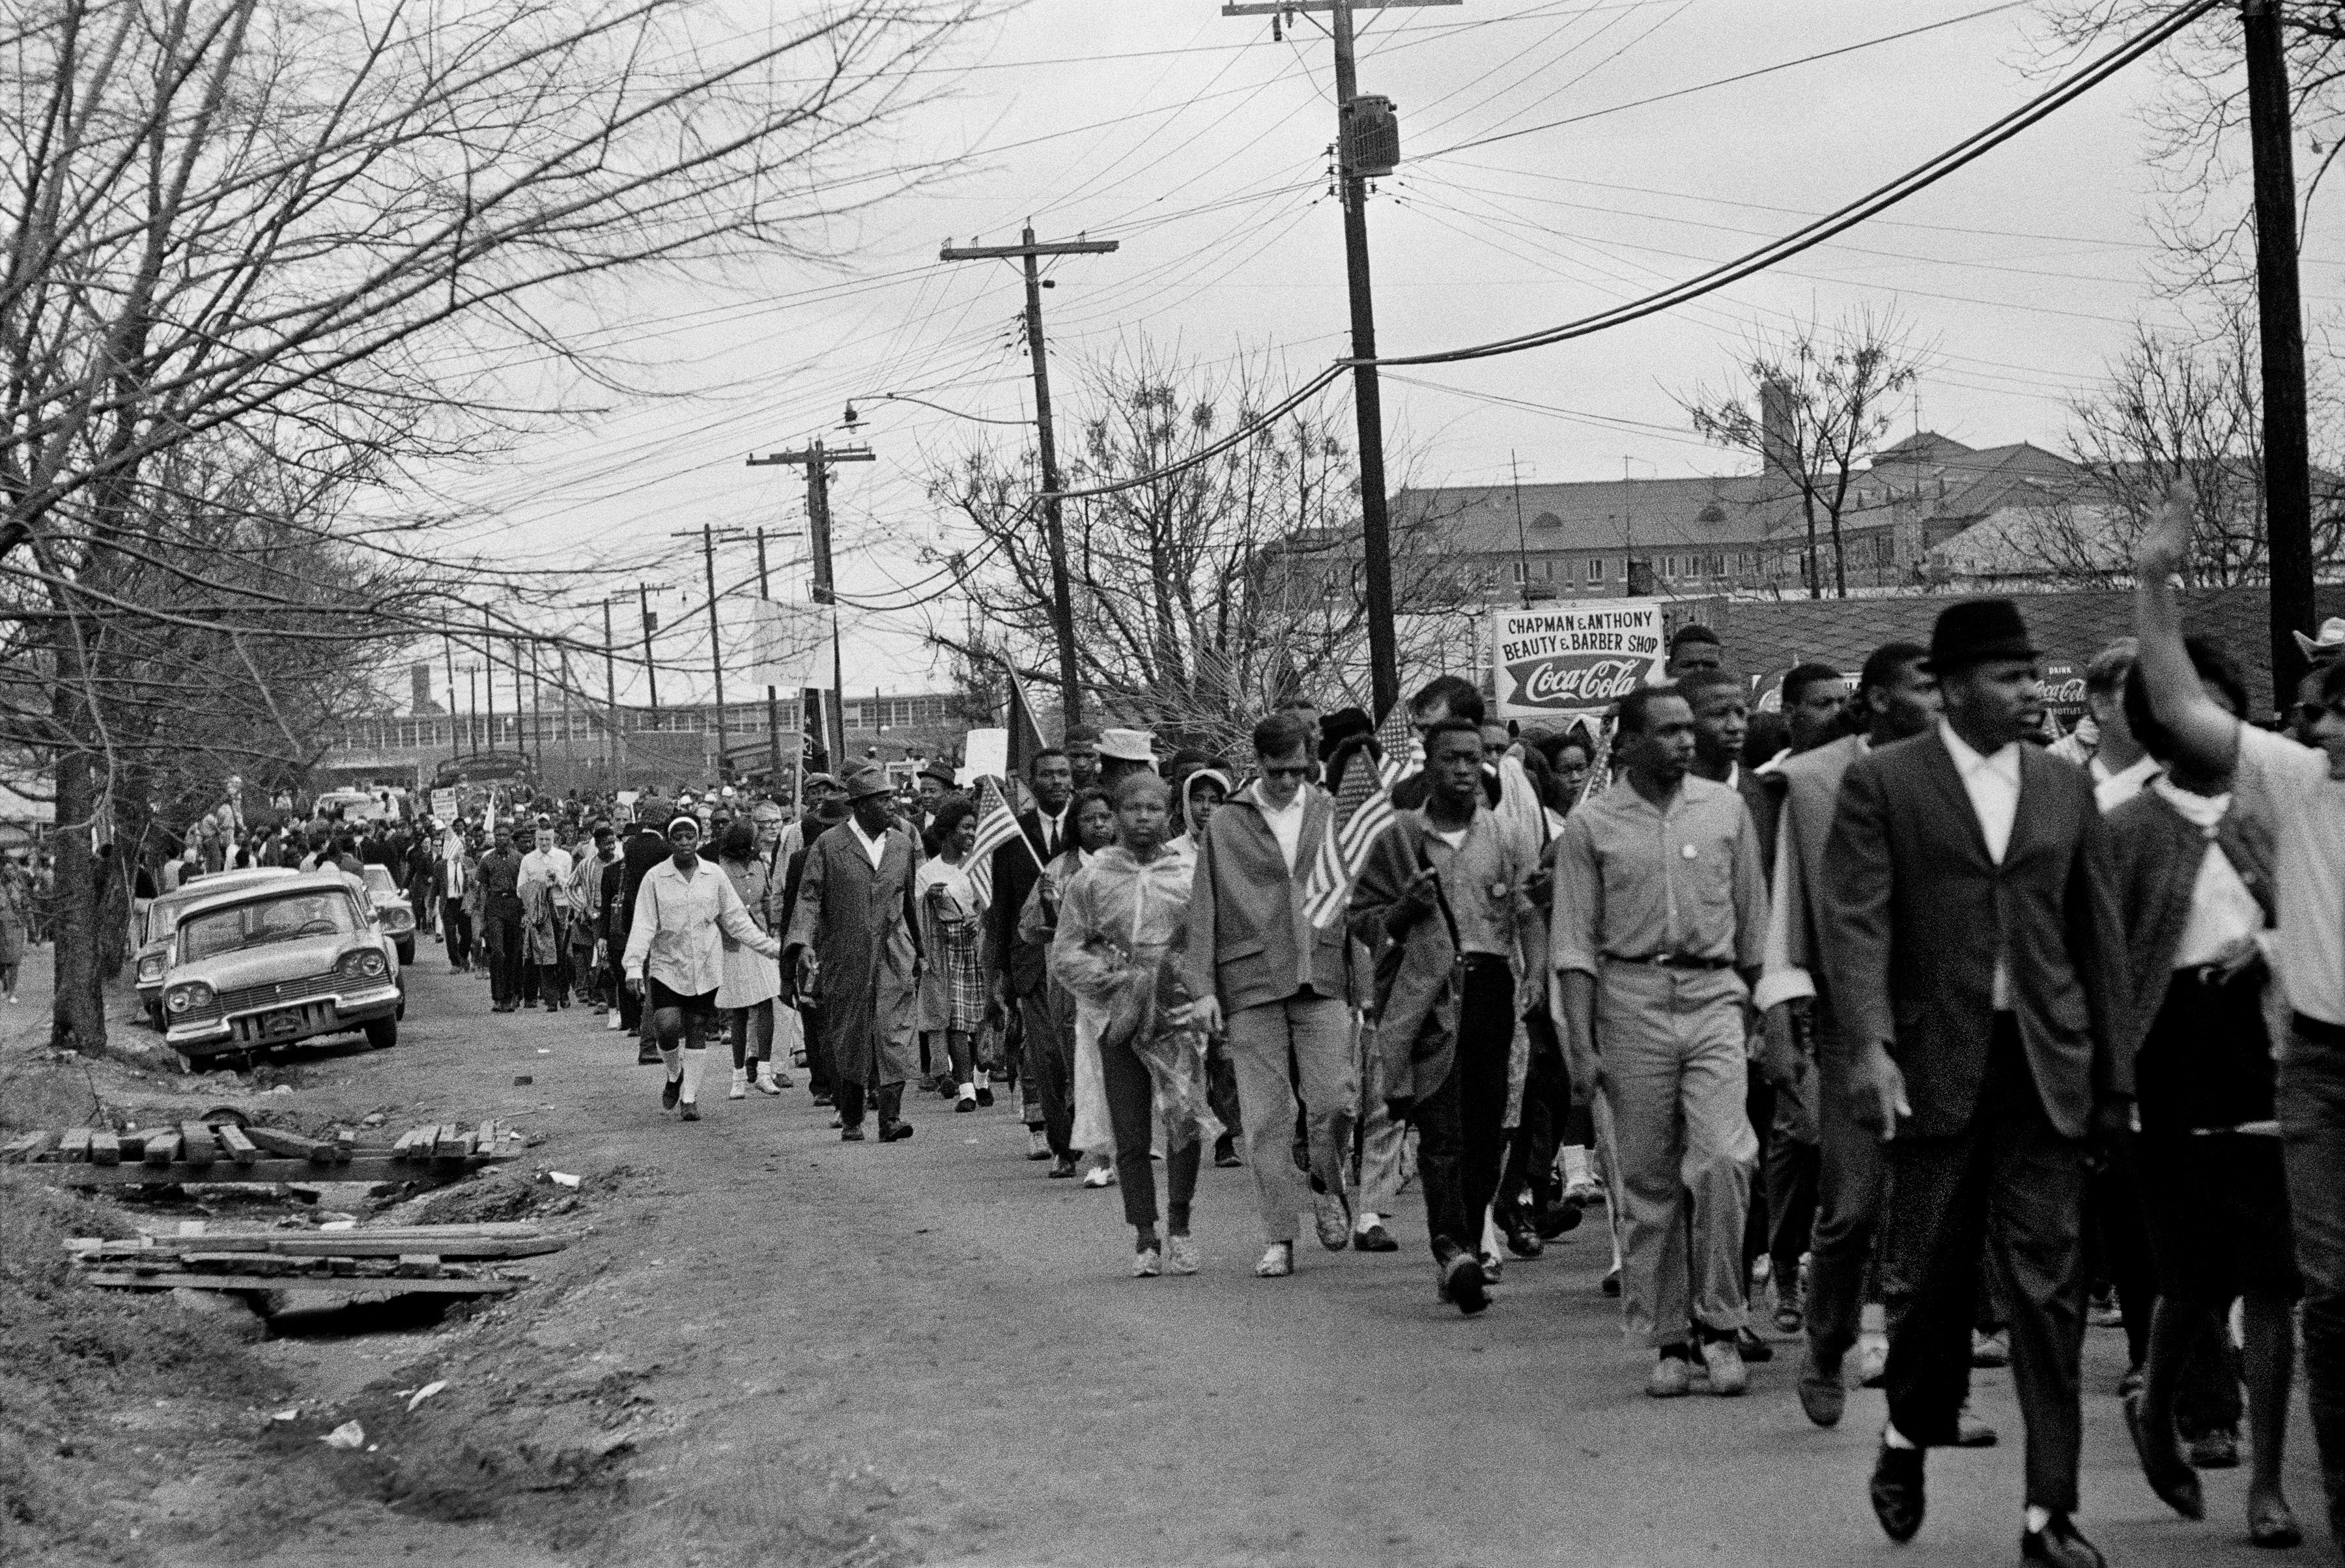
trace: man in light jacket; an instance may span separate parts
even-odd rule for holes
[[[1253,732],[1260,776],[1216,809],[1199,844],[1187,943],[1190,984],[1203,1031],[1226,1027],[1250,1165],[1254,1176],[1267,1245],[1256,1275],[1271,1278],[1291,1274],[1297,1213],[1309,1203],[1321,1245],[1333,1251],[1349,1245],[1353,1226],[1343,1177],[1356,1094],[1345,929],[1340,921],[1317,929],[1304,910],[1303,887],[1335,811],[1331,797],[1305,781],[1313,765],[1306,726],[1291,712],[1264,718]],[[1313,1182],[1307,1188],[1289,1153],[1300,1085]]]

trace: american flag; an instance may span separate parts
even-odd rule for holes
[[[1304,908],[1315,928],[1324,929],[1339,920],[1348,905],[1352,885],[1375,841],[1396,813],[1390,796],[1395,785],[1423,769],[1423,750],[1404,705],[1396,703],[1375,737],[1380,752],[1373,772],[1356,757],[1340,782],[1328,832],[1316,854],[1304,890]]]
[[[991,901],[991,860],[996,850],[1013,840],[1025,846],[1030,856],[1034,854],[1031,844],[1020,828],[998,781],[990,776],[979,779],[976,799],[979,829],[967,861],[969,878],[980,902],[989,904]]]

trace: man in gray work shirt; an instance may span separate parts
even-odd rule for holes
[[[1617,1146],[1625,1330],[1657,1351],[1647,1392],[1667,1398],[1690,1391],[1694,1337],[1714,1395],[1743,1393],[1748,1375],[1735,1341],[1747,1316],[1741,1279],[1741,1246],[1758,1146],[1745,1108],[1749,985],[1762,960],[1768,903],[1755,827],[1736,790],[1689,774],[1695,741],[1692,708],[1674,687],[1653,687],[1622,699],[1616,746],[1626,777],[1567,819],[1556,868],[1550,961],[1559,972],[1567,1058],[1577,1099],[1603,1095]]]

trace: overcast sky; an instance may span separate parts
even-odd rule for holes
[[[1030,216],[1042,235],[1117,238],[1120,253],[1061,261],[1044,302],[1063,438],[1087,361],[1145,341],[1205,362],[1268,354],[1282,382],[1303,381],[1346,347],[1341,220],[1325,179],[1333,121],[1331,46],[1308,21],[1274,43],[1266,17],[1223,18],[1217,0],[1032,0],[959,39],[874,161],[968,160],[957,175],[833,228],[836,269],[773,262],[718,281],[638,290],[604,308],[626,316],[666,393],[541,439],[450,491],[495,511],[513,560],[609,567],[609,593],[648,576],[679,590],[655,599],[671,620],[704,599],[698,546],[665,535],[697,526],[804,528],[799,471],[743,466],[749,452],[866,439],[879,460],[841,468],[835,494],[842,591],[891,604],[934,582],[920,549],[965,543],[923,498],[923,476],[979,440],[1015,441],[1031,406],[1017,278],[1005,262],[940,263],[939,241],[1010,243]],[[1361,45],[1360,87],[1396,100],[1406,163],[1378,188],[1369,212],[1380,348],[1390,354],[1457,346],[1569,320],[1696,272],[1881,184],[2042,90],[2054,68],[2036,9],[1941,0],[1470,0],[1375,16]],[[1751,332],[1871,304],[1903,313],[1932,366],[1901,420],[1978,446],[2024,440],[2063,447],[2068,401],[2094,386],[2138,320],[2172,318],[2153,280],[2159,188],[2140,114],[2160,83],[2139,67],[1880,220],[1691,307],[1575,343],[1387,380],[1387,441],[1416,484],[1547,480],[1736,472],[1742,460],[1697,440],[1671,392],[1736,386],[1733,366]],[[960,621],[952,603],[856,616],[848,646],[849,693],[933,688],[944,673],[921,635]],[[661,643],[664,699],[707,695],[706,616]],[[2317,219],[2305,248],[2308,309],[2326,314],[2340,295],[2338,241]],[[1944,20],[1953,25],[1735,83],[1718,79]],[[777,594],[804,592],[803,538],[774,544]],[[748,545],[725,549],[718,577],[728,591],[754,568]],[[1349,430],[1348,379],[1325,404]],[[878,400],[886,392],[917,394],[956,412]],[[867,421],[854,435],[837,428],[850,398]],[[2201,27],[2237,33],[2222,10]]]

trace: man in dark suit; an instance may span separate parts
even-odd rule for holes
[[[1035,754],[1028,779],[1037,804],[1016,818],[1027,843],[1005,842],[991,856],[992,896],[986,911],[987,952],[995,967],[991,979],[993,1009],[1002,1015],[1006,1037],[1015,1032],[1023,1119],[1029,1132],[1029,1160],[1071,1156],[1071,1148],[1055,1148],[1051,1128],[1071,1125],[1071,1084],[1061,1084],[1048,1055],[1051,1032],[1045,998],[1049,983],[1043,950],[1020,943],[1017,935],[1020,916],[1043,866],[1075,842],[1070,804],[1074,789],[1071,760],[1064,750],[1050,747]],[[1059,1100],[1065,1100],[1064,1115],[1052,1115]]]
[[[2043,718],[2035,651],[2015,604],[1983,599],[1951,606],[1937,620],[1929,652],[1945,711],[1932,731],[1854,759],[1842,781],[1824,852],[1821,921],[1829,987],[1837,1006],[1859,1117],[1884,1140],[1890,1187],[1883,1216],[1883,1282],[1890,1307],[1889,1415],[1870,1489],[1875,1513],[1893,1540],[1909,1540],[1923,1522],[1924,1449],[1956,1441],[1983,1251],[2009,1318],[2014,1372],[2026,1436],[2025,1562],[2099,1568],[2103,1558],[2075,1528],[2080,1440],[2079,1369],[2085,1300],[2079,1226],[2088,1173],[2088,1135],[2123,1125],[2131,1094],[2127,1064],[2112,1050],[2121,947],[2099,815],[2085,776],[2025,742]]]

